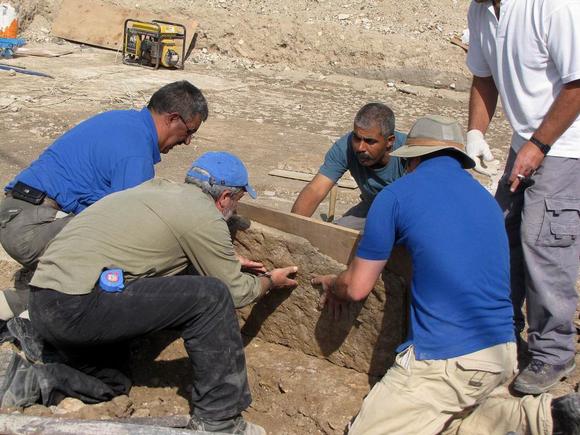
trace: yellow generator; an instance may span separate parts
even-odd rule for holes
[[[161,66],[172,69],[184,69],[184,59],[186,35],[186,30],[185,26],[178,24],[169,22],[154,20],[151,22],[147,22],[131,19],[127,19],[124,26],[123,49],[123,64],[136,65],[150,68],[157,69]]]

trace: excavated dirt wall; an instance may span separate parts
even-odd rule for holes
[[[237,232],[236,236],[239,253],[249,258],[262,260],[269,267],[298,266],[297,280],[299,284],[296,289],[289,291],[272,291],[258,303],[240,310],[244,324],[242,330],[243,334],[250,337],[256,336],[265,341],[284,345],[311,355],[323,357],[336,364],[375,376],[383,374],[393,361],[395,348],[405,338],[407,318],[406,281],[402,276],[387,270],[383,274],[379,282],[366,301],[350,305],[340,320],[336,321],[327,311],[319,312],[317,308],[320,290],[311,285],[311,279],[318,274],[337,273],[345,269],[344,265],[321,253],[305,239],[253,222],[249,229]]]

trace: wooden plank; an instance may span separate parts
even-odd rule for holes
[[[99,420],[78,420],[58,418],[0,414],[0,433],[14,435],[28,435],[32,434],[57,435],[94,434],[125,435],[201,435],[210,433],[203,431],[194,431],[186,429],[178,429],[165,427],[123,423]]]
[[[186,52],[193,38],[197,24],[192,18],[180,15],[166,15],[162,13],[156,14],[145,10],[124,8],[98,0],[89,2],[82,0],[63,0],[52,26],[52,34],[61,38],[77,42],[115,50],[122,49],[124,21],[129,18],[146,21],[150,21],[154,19],[174,22],[184,25],[187,31]]]
[[[38,57],[58,57],[69,54],[73,54],[74,50],[68,49],[52,49],[38,48],[20,47],[15,50],[14,56],[17,57],[33,56]]]
[[[457,37],[454,37],[450,39],[451,44],[458,46],[465,50],[467,53],[468,49],[468,45],[464,43],[463,43],[461,39]]]
[[[360,236],[358,231],[306,217],[243,201],[238,204],[238,214],[249,219],[284,232],[296,235],[307,240],[322,253],[345,265],[354,257]],[[396,245],[385,268],[404,278],[406,285],[410,286],[412,275],[412,262],[410,256],[405,248]]]
[[[240,202],[238,205],[238,214],[252,220],[276,229],[305,238],[322,253],[330,257],[343,264],[347,264],[354,252],[354,250],[360,236],[359,232],[354,230],[302,216],[246,202]]]
[[[315,175],[303,172],[295,171],[280,169],[276,169],[269,172],[268,175],[277,176],[279,177],[293,179],[303,181],[311,181]],[[358,188],[356,182],[352,180],[346,180],[340,179],[337,183],[338,186],[343,188],[354,189]]]
[[[330,194],[329,203],[329,209],[326,221],[330,223],[334,221],[335,215],[336,205],[338,193],[338,188],[335,184],[331,190]]]

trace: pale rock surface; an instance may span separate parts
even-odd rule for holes
[[[269,269],[297,264],[299,270],[296,278],[299,284],[293,291],[275,290],[266,295],[259,303],[240,310],[244,325],[241,332],[247,336],[256,336],[266,341],[281,344],[308,354],[325,358],[338,365],[377,376],[383,374],[393,361],[397,345],[403,341],[406,333],[407,314],[406,287],[404,278],[392,272],[386,271],[366,301],[350,305],[339,321],[334,321],[327,311],[319,312],[317,308],[320,291],[310,284],[312,277],[321,274],[339,273],[345,266],[322,254],[305,239],[279,231],[257,223],[253,223],[247,231],[238,231],[236,236],[239,253],[250,258],[263,261]]]

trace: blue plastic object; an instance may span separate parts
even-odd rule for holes
[[[12,58],[14,54],[15,49],[22,46],[26,44],[25,40],[21,38],[0,38],[0,58]]]
[[[255,199],[257,195],[253,187],[249,184],[248,173],[244,164],[238,157],[228,152],[207,152],[195,160],[186,175],[204,181],[208,181],[212,184],[243,188],[251,197]],[[209,174],[208,176],[196,170],[201,169]]]
[[[107,292],[121,292],[124,288],[124,280],[123,271],[120,269],[108,269],[102,272],[99,280],[99,284],[102,289]]]

